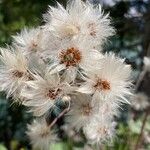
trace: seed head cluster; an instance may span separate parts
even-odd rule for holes
[[[132,94],[130,92],[131,82],[130,77],[131,71],[131,67],[124,62],[124,60],[111,53],[103,53],[102,48],[110,36],[114,35],[115,31],[111,24],[110,17],[102,11],[101,5],[94,6],[89,2],[84,2],[81,0],[69,0],[65,9],[59,2],[56,7],[49,6],[47,13],[43,15],[43,17],[45,24],[39,27],[30,29],[24,29],[14,37],[13,35],[11,46],[4,48],[0,48],[1,55],[0,56],[0,91],[6,92],[7,98],[10,97],[15,100],[20,100],[21,104],[27,107],[36,118],[32,124],[28,125],[28,129],[27,133],[34,148],[37,148],[45,150],[49,149],[49,145],[58,140],[55,129],[54,127],[60,117],[64,117],[65,124],[72,128],[77,132],[82,130],[86,138],[88,143],[100,145],[105,142],[109,142],[114,138],[116,124],[115,119],[118,114],[121,103],[129,103],[128,96]],[[62,110],[62,102],[66,107],[55,119],[51,118],[53,110],[58,109]],[[51,122],[47,121],[48,117]]]

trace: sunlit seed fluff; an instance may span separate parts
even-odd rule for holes
[[[97,42],[97,44],[102,44],[108,37],[113,35],[114,34],[114,30],[110,25],[110,19],[108,14],[104,15],[100,5],[94,6],[88,2],[84,2],[80,0],[72,0],[68,2],[66,9],[61,5],[58,2],[57,8],[53,7],[50,6],[50,9],[49,9],[47,14],[44,15],[44,18],[47,23],[45,27],[49,30],[50,30],[57,36],[61,38],[77,38],[80,36],[86,37],[90,40],[95,40],[92,42]]]
[[[113,119],[115,115],[115,118],[117,116],[118,117],[120,113],[119,114],[119,110],[121,106],[120,106],[114,102],[114,99],[112,99],[111,104],[109,100],[105,101],[102,101],[99,106],[97,103],[94,105],[98,105],[99,107],[99,112],[98,110],[97,114],[105,116],[105,118],[109,119]]]
[[[40,119],[42,120],[34,120],[34,122],[30,125],[28,125],[28,129],[27,134],[29,137],[31,141],[31,143],[33,147],[33,148],[43,150],[49,150],[50,148],[50,144],[55,142],[57,138],[57,137],[52,129],[48,126],[47,125],[45,121],[43,120],[45,119]]]
[[[25,85],[25,81],[30,80],[30,75],[28,71],[28,63],[26,59],[20,51],[14,51],[14,49],[10,48],[12,49],[2,49],[0,50],[1,54],[0,59],[1,63],[0,68],[0,89],[1,91],[5,91],[7,93],[7,97],[13,96],[16,98],[20,96],[20,91],[23,87]]]
[[[26,28],[22,30],[21,33],[15,36],[13,36],[14,41],[14,45],[15,44],[19,47],[24,50],[25,53],[30,53],[35,52],[39,49],[37,49],[39,45],[40,39],[38,41],[38,38],[40,38],[41,30],[39,29],[26,29]]]
[[[150,105],[149,97],[145,94],[140,92],[139,93],[135,93],[132,97],[131,95],[131,105],[135,110],[140,111],[141,109],[141,111],[149,107]]]
[[[97,100],[100,101],[102,100],[113,101],[117,103],[121,102],[126,103],[128,103],[126,96],[130,95],[130,89],[131,83],[130,78],[131,70],[130,66],[125,64],[123,59],[121,59],[115,56],[114,54],[110,53],[111,54],[106,54],[100,61],[101,64],[98,66],[100,67],[97,71],[91,72],[87,72],[87,77],[86,82],[81,85],[78,90],[78,91],[82,93],[93,94],[93,100]]]
[[[64,75],[67,81],[74,81],[78,73],[82,74],[81,70],[85,71],[83,70],[89,71],[99,67],[99,61],[102,57],[102,54],[97,50],[93,49],[92,45],[92,41],[87,43],[86,39],[77,39],[75,40],[70,41],[66,40],[63,40],[60,46],[57,50],[55,49],[54,51],[50,51],[49,55],[53,56],[52,59],[54,59],[55,65],[55,67],[51,70],[53,73],[58,72],[62,70],[64,70]]]
[[[78,131],[79,130],[86,125],[87,125],[92,118],[94,114],[98,112],[98,108],[96,104],[96,106],[92,105],[91,101],[92,99],[92,97],[88,95],[84,94],[77,93],[79,94],[73,95],[71,101],[72,99],[72,105],[69,112],[67,114],[66,118],[66,122],[68,123]]]
[[[18,34],[15,36],[13,36],[13,45],[22,51],[26,56],[30,57],[31,54],[38,55],[40,57],[46,57],[45,51],[48,49],[50,50],[56,47],[54,43],[55,39],[50,33],[48,35],[47,32],[45,30],[39,27],[40,28],[36,28],[28,29],[26,28],[22,30],[20,34]]]
[[[88,125],[84,127],[84,132],[89,143],[94,144],[100,145],[107,142],[111,142],[114,136],[115,136],[115,132],[116,122],[113,121],[108,119],[101,115],[102,116],[98,115],[100,116],[94,116],[96,117],[92,119],[89,124],[86,124]]]
[[[54,107],[55,107],[55,103],[59,100],[60,100],[67,96],[67,94],[70,94],[72,90],[72,88],[68,83],[61,81],[60,76],[57,74],[53,74],[53,75],[48,72],[47,72],[44,77],[42,77],[39,75],[34,75],[34,80],[26,83],[27,85],[22,91],[21,95],[25,98],[23,105],[30,107],[30,111],[36,116],[41,116],[45,114],[46,112]]]

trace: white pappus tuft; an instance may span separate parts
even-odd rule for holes
[[[28,125],[28,131],[26,132],[30,139],[34,149],[35,147],[37,150],[37,148],[41,150],[49,150],[50,146],[50,144],[56,142],[57,138],[57,136],[53,130],[49,127],[43,119],[38,119],[40,120],[34,120],[33,123]]]
[[[30,79],[30,74],[28,70],[28,64],[27,60],[20,51],[14,51],[14,49],[12,48],[10,49],[2,49],[0,50],[1,54],[0,59],[1,63],[0,68],[0,90],[2,91],[6,91],[7,95],[7,97],[13,96],[17,98],[18,98],[21,90],[24,86],[26,81]]]
[[[108,37],[113,35],[114,33],[114,29],[110,26],[111,22],[108,14],[104,15],[103,10],[102,12],[101,7],[99,4],[96,8],[91,4],[88,2],[83,2],[80,0],[75,0],[73,1],[69,1],[67,5],[66,9],[61,5],[57,2],[57,8],[51,7],[50,5],[48,12],[44,15],[44,19],[46,23],[45,27],[49,30],[54,34],[60,38],[77,38],[81,36],[83,37],[87,37],[90,42],[92,39],[95,44],[95,46],[98,45],[103,44],[103,43]]]
[[[131,105],[134,109],[138,111],[143,110],[149,107],[150,105],[149,97],[145,94],[141,92],[140,92],[138,93],[137,93],[132,96],[131,97]]]
[[[56,102],[63,99],[63,97],[66,97],[68,93],[69,95],[73,89],[70,85],[66,82],[61,81],[59,74],[50,74],[49,70],[48,72],[45,73],[44,77],[41,76],[37,74],[35,75],[33,75],[34,80],[26,82],[26,87],[22,90],[21,94],[23,98],[24,97],[23,105],[30,107],[30,111],[34,113],[35,116],[40,116],[44,115],[47,111],[54,107]]]
[[[84,132],[86,136],[90,143],[100,145],[107,142],[110,142],[113,138],[115,134],[115,132],[116,122],[113,121],[106,118],[104,118],[106,117],[102,115],[100,116],[96,116],[92,119],[88,125],[84,127]]]
[[[110,53],[111,54],[106,54],[100,61],[99,69],[97,71],[91,72],[87,72],[87,78],[85,78],[85,80],[86,82],[81,85],[78,90],[78,92],[89,94],[93,94],[93,100],[96,101],[98,100],[100,102],[104,100],[109,101],[113,101],[117,103],[118,105],[120,102],[125,103],[129,103],[126,97],[126,96],[131,95],[129,86],[130,88],[131,84],[130,79],[131,70],[130,65],[126,65],[124,62],[124,59],[121,59],[115,56],[114,54]]]
[[[99,64],[99,60],[103,57],[101,53],[97,50],[92,47],[92,42],[89,42],[87,43],[86,39],[77,39],[79,40],[74,40],[70,41],[66,40],[63,41],[57,51],[55,48],[54,51],[50,51],[49,53],[52,58],[54,61],[54,66],[53,73],[58,72],[62,70],[64,70],[64,73],[66,80],[73,81],[74,81],[78,73],[82,74],[82,71],[91,71],[96,69],[94,68],[98,68]]]
[[[73,96],[72,97],[72,103],[73,103],[71,107],[71,109],[68,113],[66,117],[66,122],[68,123],[78,131],[83,127],[89,123],[89,122],[94,116],[98,111],[98,109],[99,109],[97,105],[93,106],[91,102],[92,98],[90,95],[82,94],[79,93]]]

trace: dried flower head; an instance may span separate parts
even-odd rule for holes
[[[113,54],[106,54],[105,57],[100,60],[101,64],[98,70],[93,72],[89,72],[86,74],[87,76],[86,82],[79,87],[78,91],[82,93],[93,94],[94,94],[93,97],[94,100],[116,100],[116,103],[120,102],[120,101],[124,103],[128,102],[126,98],[126,96],[131,94],[129,88],[131,84],[130,81],[130,76],[131,70],[130,66],[125,64],[123,59],[121,59],[117,57]]]
[[[98,45],[103,43],[108,37],[113,35],[114,34],[114,30],[110,25],[110,19],[108,14],[104,15],[103,10],[102,12],[101,7],[99,4],[96,8],[91,4],[88,2],[83,2],[80,0],[76,0],[72,1],[69,1],[67,5],[66,9],[61,5],[57,2],[57,8],[51,7],[50,5],[48,12],[44,15],[44,19],[46,22],[46,28],[51,31],[57,36],[61,38],[77,38],[81,36],[89,38],[88,39],[88,41],[93,40],[94,43],[95,41],[95,45],[98,44]]]
[[[143,110],[149,107],[150,106],[150,102],[148,96],[145,94],[140,92],[135,94],[131,97],[131,104],[134,109],[140,111],[138,110]]]
[[[83,127],[88,124],[88,122],[92,119],[94,114],[97,112],[98,112],[98,107],[91,104],[93,103],[91,103],[92,97],[89,95],[83,94],[79,94],[79,93],[75,95],[72,98],[72,103],[74,104],[72,104],[70,112],[69,111],[66,118],[66,122],[68,123],[77,130],[79,130]]]
[[[31,112],[33,112],[35,116],[39,116],[43,115],[49,110],[53,107],[55,107],[55,103],[59,100],[63,99],[64,96],[67,96],[67,94],[70,94],[72,90],[72,88],[68,83],[62,82],[61,81],[60,76],[57,74],[50,74],[48,71],[43,78],[39,75],[34,75],[34,80],[32,81],[26,82],[27,86],[23,89],[21,95],[26,99],[23,101],[23,105],[30,107],[31,107]]]
[[[16,52],[12,49],[1,49],[1,53],[0,60],[2,63],[0,66],[0,90],[2,91],[6,91],[7,95],[7,97],[14,96],[18,97],[21,89],[25,84],[24,82],[30,79],[30,75],[28,71],[28,64],[26,59],[22,54],[20,51],[16,51]]]
[[[52,70],[53,73],[59,72],[63,70],[65,75],[65,78],[70,81],[74,81],[78,73],[82,74],[82,70],[88,70],[86,71],[93,70],[96,68],[98,68],[98,59],[99,61],[102,57],[102,54],[97,50],[93,49],[91,43],[90,45],[90,41],[88,45],[86,39],[76,39],[78,40],[66,41],[62,41],[62,42],[59,49],[55,50],[50,52],[50,55],[54,57],[53,58],[55,63],[54,65],[56,66]]]
[[[116,123],[111,120],[108,119],[103,116],[99,117],[101,116],[96,116],[96,117],[92,119],[88,125],[84,127],[84,132],[86,136],[90,143],[91,142],[93,144],[97,144],[99,145],[106,142],[111,141],[114,136],[115,132]]]
[[[46,123],[43,119],[39,120],[34,120],[34,122],[30,125],[28,125],[28,129],[27,134],[29,137],[34,148],[42,150],[49,150],[50,146],[50,144],[55,142],[57,138],[57,137],[54,133],[54,132]]]

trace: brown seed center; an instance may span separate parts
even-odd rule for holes
[[[62,50],[59,57],[60,57],[60,62],[65,64],[67,68],[68,67],[71,66],[75,66],[80,63],[81,59],[81,52],[77,49],[73,47],[71,48],[66,49],[68,50]]]
[[[110,84],[107,80],[98,79],[96,84],[94,86],[95,88],[101,91],[102,90],[103,91],[110,90],[111,89]]]
[[[61,91],[61,89],[56,89],[58,90],[54,89],[49,89],[47,94],[46,95],[47,97],[53,100],[55,100]]]
[[[13,71],[12,72],[13,77],[15,77],[19,78],[23,77],[24,74],[25,73],[17,70],[15,70]]]

